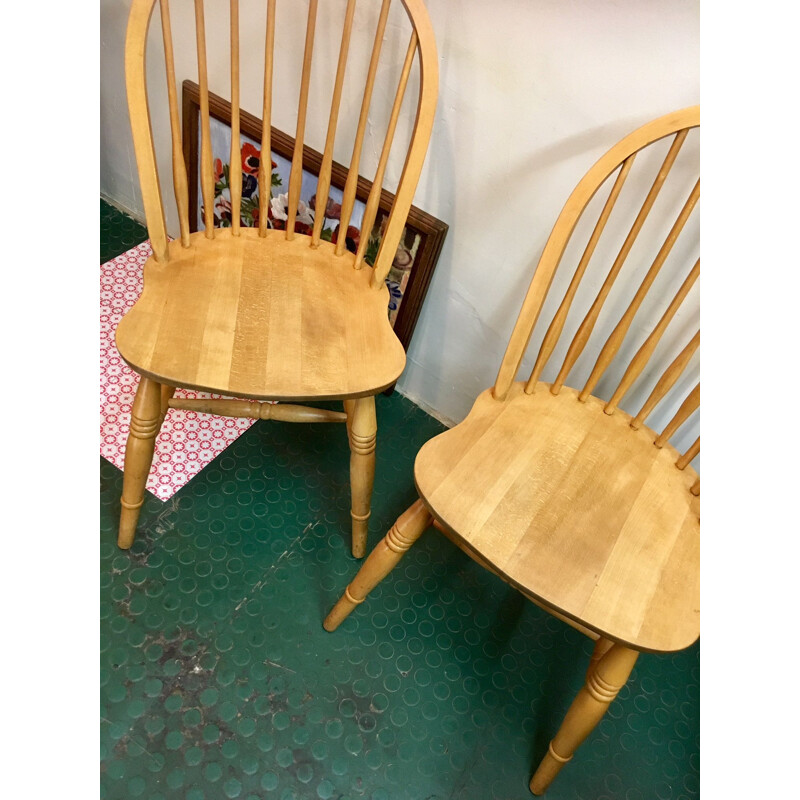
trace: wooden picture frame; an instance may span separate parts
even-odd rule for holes
[[[413,205],[411,206],[400,248],[414,246],[413,257],[393,322],[394,331],[406,351],[408,347],[448,229],[447,224]],[[199,85],[187,79],[182,86],[183,130],[183,145],[189,185],[190,230],[197,231],[200,203],[198,184],[199,170]],[[271,131],[272,153],[291,162],[295,139],[272,126]],[[230,127],[231,107],[229,102],[217,95],[209,92],[209,112],[212,119]],[[242,110],[240,114],[240,129],[242,135],[258,143],[261,139],[261,119]],[[303,154],[303,171],[318,177],[322,161],[322,153],[304,145]],[[395,197],[389,192],[382,189],[374,231],[378,229],[390,210]],[[344,189],[348,171],[346,167],[334,161],[331,173],[331,187],[340,190]],[[359,175],[355,199],[362,204],[366,202],[373,183]]]

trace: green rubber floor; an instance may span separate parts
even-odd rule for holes
[[[359,566],[349,553],[348,450],[343,426],[258,422],[165,504],[147,493],[135,544],[127,553],[115,547],[122,473],[101,458],[101,693],[101,798],[213,800],[231,798],[418,800],[531,799],[527,781],[581,684],[591,650],[590,640],[538,609],[430,529],[395,570],[333,635],[322,630],[322,620]],[[641,655],[631,678],[598,727],[551,786],[547,798],[674,800],[699,797],[699,645],[675,655]],[[379,428],[370,549],[414,498],[412,467],[418,447],[444,428],[398,393],[376,398]],[[101,201],[101,259],[109,259],[146,237],[145,230]]]

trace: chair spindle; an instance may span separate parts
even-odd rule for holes
[[[688,133],[687,128],[677,133],[661,167],[629,232],[596,298],[571,343],[560,371],[551,388],[553,394],[558,395],[568,375],[587,343],[605,301],[635,241],[655,202]]]
[[[700,492],[700,478],[698,477],[690,489],[691,494],[695,496],[699,496]]]
[[[698,383],[683,402],[678,410],[659,436],[654,441],[655,446],[660,449],[669,439],[686,421],[700,406],[700,384]]]
[[[239,53],[239,0],[230,0],[230,48],[231,70],[231,142],[229,176],[231,203],[232,233],[235,237],[240,235],[241,200],[242,192],[242,175],[240,130]]]
[[[323,158],[318,178],[316,194],[315,217],[311,243],[311,247],[318,247],[325,216],[330,188],[333,151],[344,78],[346,67],[351,33],[356,0],[348,0],[345,17],[333,93]]]
[[[363,260],[370,234],[375,223],[384,176],[395,132],[417,45],[417,33],[413,30],[409,43],[398,85],[382,150],[373,183],[364,212],[359,245],[354,265],[357,270],[363,266]]]
[[[261,153],[258,175],[259,199],[259,237],[265,237],[268,225],[268,220],[271,196],[272,177],[271,154],[271,120],[275,18],[275,0],[268,0],[267,11],[265,57],[263,99]]]
[[[210,137],[210,125],[205,26],[203,0],[195,0],[194,4],[195,8],[200,110],[201,143],[200,164],[200,178],[204,209],[205,236],[210,239],[214,238],[213,210],[214,198],[213,161]]]
[[[342,235],[338,237],[335,251],[340,257],[346,250],[346,234],[355,201],[361,154],[369,110],[377,72],[378,63],[389,12],[391,0],[383,0],[378,21],[361,108],[348,174],[343,194],[342,207],[340,217],[340,231]]]
[[[630,423],[631,428],[638,430],[655,408],[666,395],[683,372],[699,345],[700,337],[700,332],[698,331],[665,371],[657,383],[635,418]]]
[[[172,165],[174,190],[179,219],[181,246],[188,247],[190,242],[188,184],[187,172],[183,152],[174,63],[173,43],[168,0],[160,0],[160,9],[165,57],[172,149]]]
[[[584,403],[620,348],[638,310],[675,243],[699,198],[699,180],[698,180],[657,255],[625,313],[607,340],[583,389],[579,395],[579,400]]]
[[[676,462],[676,466],[679,470],[683,470],[700,452],[700,437],[698,437],[692,445]]]
[[[302,183],[304,134],[307,112],[309,90],[318,0],[310,0],[308,14],[305,42],[295,143],[290,173],[286,230],[286,239],[291,241],[294,237],[294,230]]]
[[[613,396],[604,408],[605,414],[612,414],[638,376],[639,376],[652,355],[665,330],[691,289],[699,275],[700,263],[699,258],[694,266],[650,335],[634,356],[629,365]]]
[[[634,153],[625,160],[618,174],[611,191],[563,299],[546,333],[529,380],[525,388],[526,393],[532,393],[541,373],[555,348],[564,326],[569,311],[578,287],[623,186],[632,166],[636,154]]]

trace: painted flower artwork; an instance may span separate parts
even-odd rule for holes
[[[241,151],[242,195],[239,224],[244,227],[259,227],[260,202],[258,175],[261,163],[261,149],[243,135]],[[331,186],[323,218],[321,239],[335,243],[344,235],[346,248],[351,252],[356,253],[361,241],[360,225],[363,218],[364,204],[356,201],[347,230],[342,232],[340,226],[342,191]],[[267,227],[280,230],[284,229],[288,218],[288,182],[291,166],[289,161],[273,153],[271,160],[270,196],[267,206]],[[419,240],[418,235],[415,242],[400,244],[386,282],[390,296],[388,312],[390,321],[394,324],[410,274]],[[214,197],[213,213],[215,226],[228,227],[232,226],[232,211],[230,197],[230,165],[219,156],[213,159]],[[304,170],[294,229],[299,233],[311,235],[315,221],[317,176]],[[212,118],[211,137],[213,153],[230,153],[230,128]],[[363,259],[370,265],[374,265],[386,219],[379,217],[369,236]],[[204,210],[201,198],[199,206],[198,229],[202,229]]]
[[[242,191],[240,225],[248,227],[259,227],[259,206],[258,173],[260,166],[260,152],[253,144],[246,142],[241,149]],[[232,223],[230,196],[230,165],[217,158],[213,161],[214,171],[214,226],[230,227]],[[272,171],[272,186],[280,187],[282,182],[279,173]],[[277,167],[276,162],[272,161],[272,170]]]

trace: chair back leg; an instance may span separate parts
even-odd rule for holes
[[[420,499],[401,515],[388,533],[370,554],[355,577],[324,621],[324,628],[330,632],[334,631],[365,598],[370,591],[398,564],[402,557],[432,522],[431,514]]]
[[[595,648],[595,655],[605,650],[596,661],[591,662],[584,685],[570,707],[558,732],[548,747],[548,751],[542,760],[530,782],[530,791],[536,795],[543,794],[565,763],[571,759],[576,749],[594,729],[622,687],[626,683],[638,656],[638,652],[615,642],[606,649],[606,640],[600,638]]]

